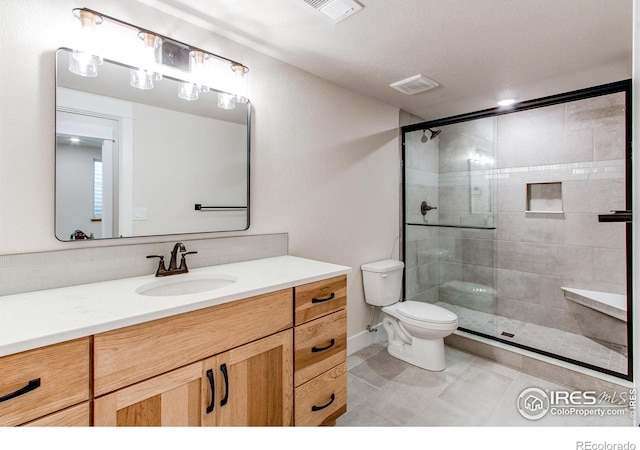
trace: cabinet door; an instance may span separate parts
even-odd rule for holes
[[[208,407],[203,414],[202,425],[233,426],[288,426],[292,424],[293,412],[293,357],[292,330],[286,330],[281,332],[223,353],[205,361],[205,378],[213,378],[215,394],[212,398],[208,380],[203,392],[204,402]]]
[[[99,426],[198,426],[201,422],[201,411],[202,407],[201,394],[203,390],[202,383],[207,381],[202,377],[204,364],[200,361],[139,383],[98,398],[94,402],[94,425]]]

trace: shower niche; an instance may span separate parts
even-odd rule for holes
[[[632,380],[629,323],[565,298],[566,289],[594,291],[613,294],[631,304],[630,253],[630,223],[598,222],[598,213],[631,209],[630,117],[630,80],[526,102],[509,109],[497,108],[403,127],[403,257],[405,264],[405,299],[441,305],[457,314],[461,330],[625,379]],[[424,202],[433,209],[422,215]]]
[[[559,214],[563,213],[562,190],[562,182],[548,182],[546,183],[527,183],[526,188],[526,213],[532,213]]]

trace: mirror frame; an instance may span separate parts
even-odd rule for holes
[[[247,99],[245,103],[247,108],[246,117],[246,206],[208,206],[197,204],[193,205],[195,210],[216,209],[220,211],[242,209],[246,210],[246,219],[244,228],[232,228],[220,230],[205,230],[169,233],[146,234],[123,236],[102,237],[95,240],[105,240],[135,238],[166,236],[174,236],[241,231],[249,229],[251,222],[250,218],[251,202],[250,188],[251,162],[251,135],[252,131],[251,122],[252,117],[251,110],[251,102]],[[60,242],[77,242],[73,239],[63,239],[58,235],[57,220],[59,215],[57,193],[57,165],[58,151],[56,139],[58,134],[58,128],[57,124],[59,111],[58,98],[58,88],[67,88],[58,84],[58,66],[66,67],[66,61],[62,61],[62,55],[66,56],[67,52],[73,52],[71,48],[61,47],[54,52],[55,76],[54,105],[55,110],[54,143],[55,147],[54,174],[54,235]],[[130,65],[110,59],[104,58],[104,62],[117,65],[126,69],[136,69]],[[163,74],[163,78],[177,82],[186,81]],[[226,93],[214,88],[210,88],[212,93]],[[131,101],[122,99],[117,99],[124,101]]]

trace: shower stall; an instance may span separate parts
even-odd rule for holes
[[[403,127],[403,257],[405,264],[404,299],[437,304],[457,313],[461,330],[619,377],[631,380],[631,282],[631,122],[630,81],[625,81],[521,103],[510,109],[498,108]]]

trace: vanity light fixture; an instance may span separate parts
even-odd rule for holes
[[[138,89],[145,90],[152,89],[154,86],[154,73],[143,69],[130,69],[130,85]]]
[[[247,90],[246,81],[246,76],[245,76],[249,69],[241,64],[234,64],[230,67],[234,73],[234,85],[233,89],[236,94],[236,101],[239,103],[246,103],[248,100],[246,90]]]
[[[138,33],[138,37],[143,41],[143,49],[141,55],[141,66],[137,69],[130,69],[130,83],[133,87],[144,90],[151,89],[154,87],[154,81],[162,80],[162,74],[158,71],[162,55],[162,39],[158,36],[149,32],[143,31]]]
[[[73,73],[85,77],[96,77],[98,73],[98,66],[102,64],[103,60],[101,56],[95,54],[91,51],[93,46],[95,37],[94,35],[95,27],[103,22],[103,18],[99,15],[89,10],[73,10],[74,16],[80,21],[81,29],[81,35],[80,39],[85,47],[84,49],[74,49],[70,57],[69,66],[69,70]]]
[[[73,9],[74,16],[79,19],[83,34],[92,34],[91,38],[79,38],[78,48],[74,47],[73,54],[70,58],[69,70],[81,76],[98,76],[98,67],[103,62],[103,56],[110,57],[107,53],[115,54],[115,59],[135,68],[130,69],[130,85],[139,89],[152,89],[155,82],[163,79],[163,74],[173,79],[182,80],[179,86],[178,97],[190,101],[197,100],[200,94],[209,92],[212,87],[219,92],[219,106],[230,110],[237,103],[248,101],[246,90],[246,75],[249,69],[241,63],[229,59],[188,45],[86,8]],[[104,22],[106,30],[100,31],[102,44],[108,43],[111,49],[103,54],[99,51],[88,51],[94,47],[87,44],[95,42],[95,26]],[[133,44],[130,32],[122,29],[114,30],[109,27],[114,24],[132,30],[143,43],[141,51],[139,44]]]
[[[199,99],[200,88],[197,84],[190,82],[186,81],[184,82],[180,82],[179,87],[178,97],[185,100],[189,101],[193,101]]]
[[[234,109],[236,105],[236,99],[234,95],[226,93],[221,92],[219,93],[218,94],[218,100],[217,104],[219,108],[224,109]]]

